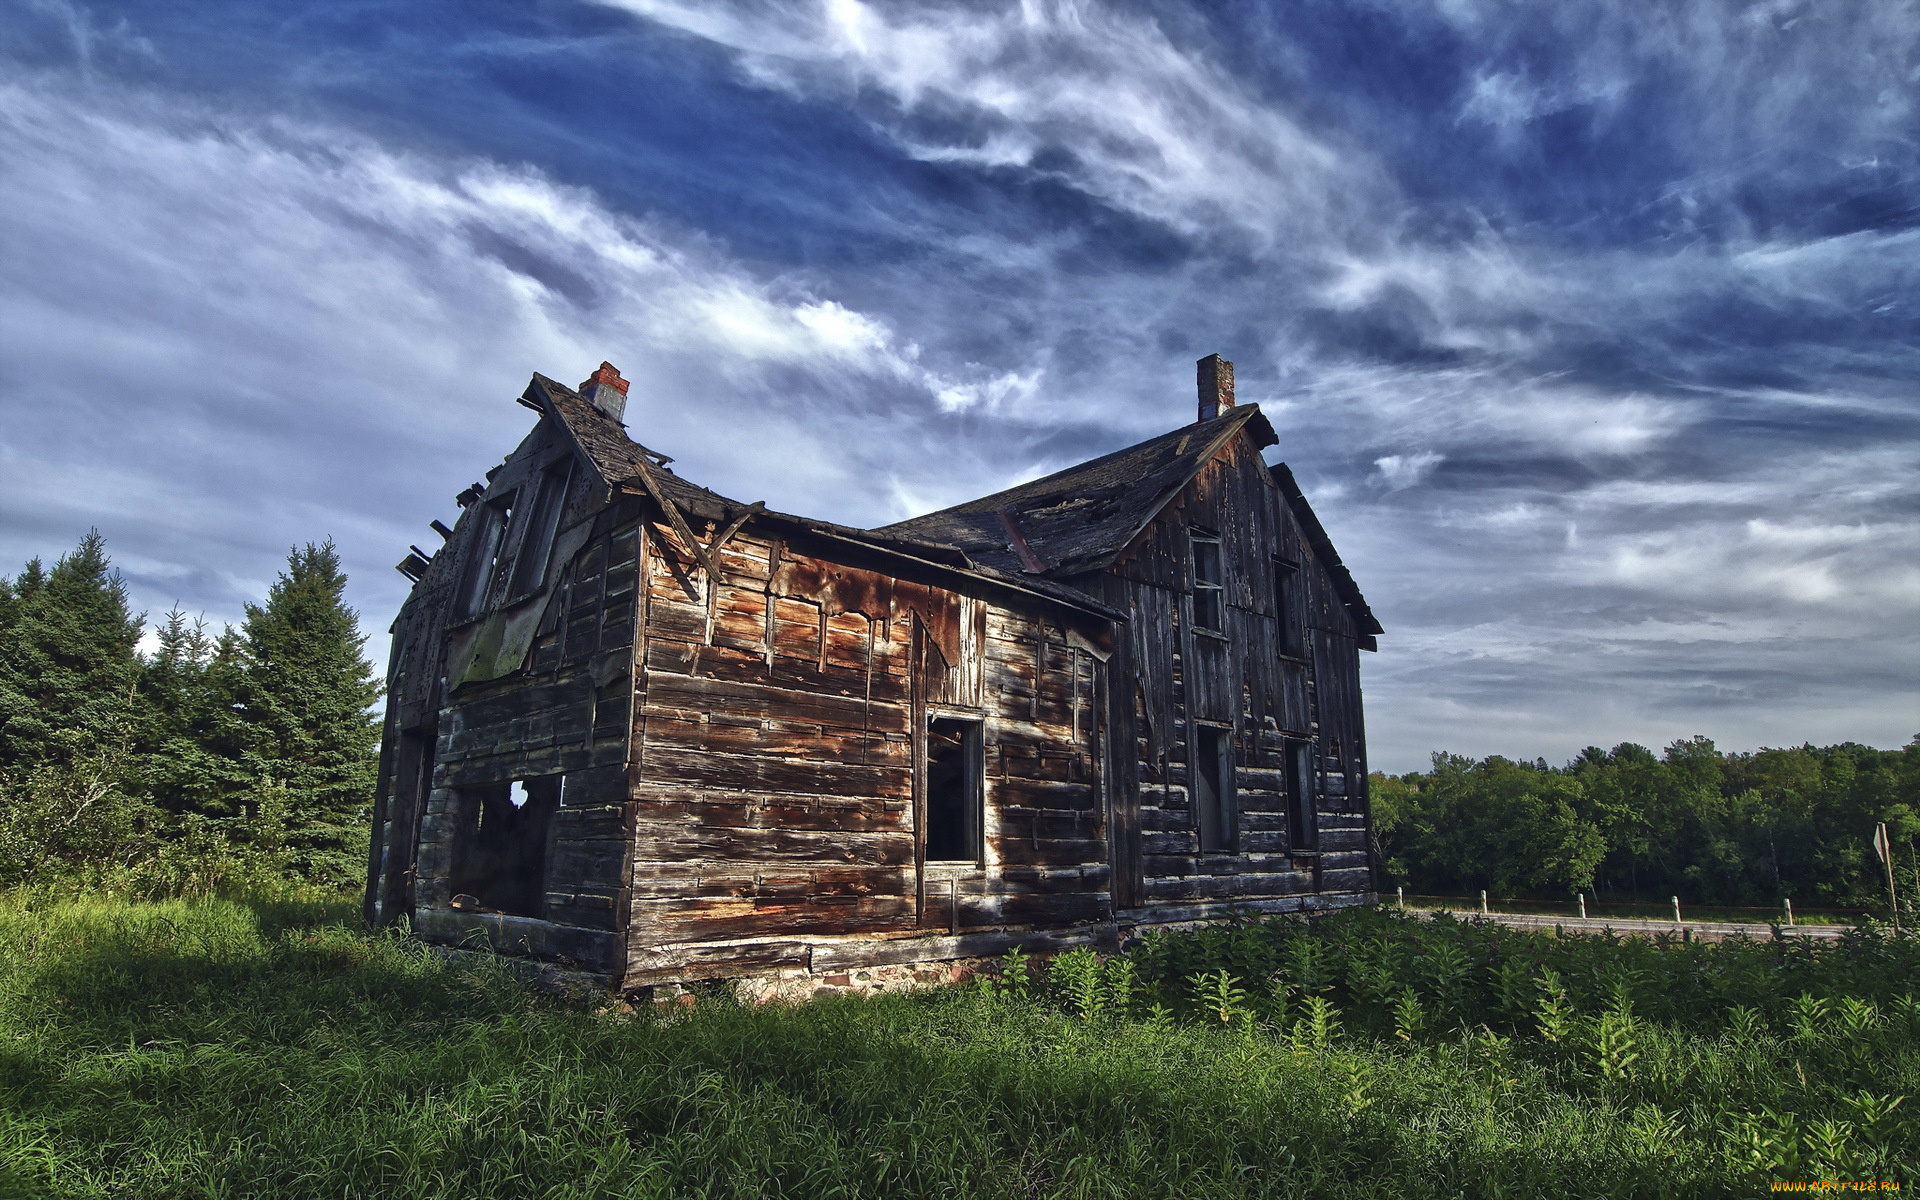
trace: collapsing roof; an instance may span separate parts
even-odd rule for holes
[[[1010,489],[882,528],[882,532],[948,544],[1003,571],[1062,578],[1102,569],[1124,553],[1144,529],[1234,435],[1244,431],[1258,450],[1277,443],[1278,438],[1256,404],[1225,408],[1218,415]],[[1285,464],[1269,467],[1317,558],[1325,565],[1368,650],[1382,629]]]
[[[631,440],[622,423],[576,391],[536,373],[521,402],[556,419],[608,490],[650,494],[676,523],[685,513],[735,529],[751,519],[801,530],[814,536],[856,544],[868,551],[972,576],[994,587],[1027,593],[1115,620],[1123,616],[1064,581],[1111,564],[1229,440],[1243,431],[1260,450],[1279,440],[1256,404],[1224,408],[1215,416],[1008,490],[870,531],[768,510],[763,503],[745,504],[686,481],[667,468],[672,460]],[[1279,463],[1269,469],[1318,559],[1325,565],[1368,650],[1382,629],[1287,468]]]
[[[682,479],[666,466],[672,460],[631,440],[623,425],[573,390],[537,373],[521,398],[523,403],[555,418],[608,490],[650,495],[676,524],[688,514],[735,530],[750,520],[799,531],[817,538],[854,545],[867,552],[938,572],[963,573],[997,590],[1017,592],[1106,618],[1121,619],[1123,615],[1083,592],[1048,579],[1022,576],[976,560],[956,547],[879,530],[866,530],[768,509],[763,502],[743,503]],[[688,529],[675,530],[699,555],[704,549]],[[728,540],[724,533],[714,544]]]

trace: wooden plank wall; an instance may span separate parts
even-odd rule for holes
[[[416,887],[411,908],[416,930],[434,940],[484,944],[541,957],[566,959],[596,971],[617,972],[623,962],[628,830],[626,767],[632,723],[632,681],[638,583],[639,503],[628,498],[611,503],[583,471],[577,471],[556,545],[579,547],[569,558],[554,564],[544,590],[512,608],[539,614],[524,671],[454,689],[438,709],[435,757],[415,854]],[[453,910],[450,903],[463,788],[563,775],[561,799],[546,850],[546,890],[539,912],[516,916]],[[552,456],[550,434],[538,428],[493,479],[488,494],[517,485]],[[437,602],[440,671],[447,670],[445,646],[485,621],[447,624],[451,588]],[[471,522],[464,517],[448,547],[463,551]]]
[[[721,582],[709,581],[664,522],[653,522],[644,539],[643,645],[631,780],[635,811],[627,986],[753,969],[805,967],[822,943],[1097,920],[1107,909],[1104,828],[1097,771],[1099,666],[1046,622],[955,591],[846,563],[834,550],[749,527],[720,550]],[[982,718],[986,761],[986,863],[980,870],[923,869],[916,829],[916,767],[929,714]]]
[[[1107,602],[1131,614],[1123,656],[1134,677],[1117,683],[1132,696],[1115,698],[1137,753],[1127,768],[1138,780],[1132,793],[1115,796],[1119,820],[1138,823],[1139,860],[1129,871],[1125,846],[1114,847],[1124,875],[1114,885],[1136,919],[1186,919],[1231,903],[1364,893],[1371,888],[1365,827],[1365,767],[1355,628],[1325,569],[1318,563],[1254,447],[1237,438],[1169,505],[1099,585]],[[1203,854],[1188,795],[1188,744],[1193,720],[1232,724],[1238,825],[1236,851]],[[1290,741],[1311,740],[1319,770],[1319,853],[1296,853],[1289,844],[1284,754]],[[1189,529],[1196,526],[1221,535],[1226,608],[1225,637],[1194,630]],[[1309,655],[1302,661],[1282,657],[1273,558],[1300,564]]]

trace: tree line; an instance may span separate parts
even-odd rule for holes
[[[1660,756],[1637,744],[1588,748],[1566,766],[1435,753],[1430,771],[1371,777],[1372,810],[1387,883],[1430,894],[1470,895],[1480,889],[1512,898],[1565,899],[1577,891],[1626,898],[1677,895],[1694,904],[1777,907],[1783,899],[1813,904],[1886,908],[1886,874],[1870,843],[1876,822],[1888,825],[1903,909],[1920,884],[1915,841],[1920,838],[1920,739],[1919,735],[1901,750],[1881,750],[1853,743],[1724,753],[1703,736],[1674,742]]]
[[[379,730],[369,708],[379,694],[354,611],[343,602],[346,579],[331,541],[295,548],[262,604],[246,604],[242,622],[215,633],[177,609],[165,615],[149,653],[139,651],[147,620],[129,609],[126,587],[95,531],[48,569],[37,558],[11,579],[0,575],[0,886],[76,877],[155,891],[208,890],[272,878],[339,886],[362,879]]]

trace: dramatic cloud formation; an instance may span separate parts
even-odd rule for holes
[[[577,379],[605,356],[636,380],[631,420],[690,477],[736,495],[858,523],[881,523],[1049,470],[1191,419],[1192,359],[1218,349],[1282,431],[1281,445],[1390,632],[1366,667],[1374,763],[1405,770],[1437,748],[1565,758],[1585,743],[1709,734],[1731,748],[1805,739],[1899,743],[1920,728],[1920,375],[1914,5],[1497,3],[929,3],[424,0],[370,25],[337,5],[95,6],[39,0],[15,8],[0,89],[0,507],[0,568],[102,528],[143,605],[235,617],[295,540],[338,538],[371,629],[382,625],[405,585],[388,567],[525,428],[512,399],[532,369]]]

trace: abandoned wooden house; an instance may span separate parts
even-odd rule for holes
[[[435,554],[416,549],[400,566],[415,584],[395,623],[367,902],[371,921],[409,920],[421,937],[563,962],[623,989],[726,975],[835,983],[885,967],[923,977],[1019,945],[1048,950],[1241,909],[1280,912],[1348,905],[1372,895],[1359,656],[1381,630],[1287,468],[1261,459],[1277,437],[1256,406],[1234,404],[1231,363],[1201,359],[1199,419],[1152,439],[994,495],[880,529],[855,529],[727,499],[677,476],[664,455],[628,437],[626,381],[606,363],[575,391],[537,374],[520,399],[538,418],[508,459],[458,498],[463,514]]]

